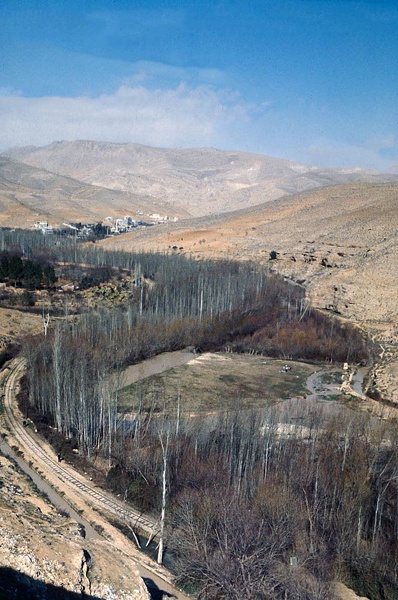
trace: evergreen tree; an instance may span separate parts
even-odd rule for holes
[[[42,278],[42,270],[40,265],[31,261],[32,260],[27,260],[23,262],[23,269],[22,278],[24,286],[30,289],[35,289],[40,287]]]
[[[18,280],[19,281],[23,275],[24,267],[22,259],[18,256],[14,254],[9,261],[9,278],[14,281],[15,286]]]
[[[48,264],[44,267],[43,272],[43,282],[45,286],[49,288],[50,287],[55,284],[58,278],[57,277],[53,266]]]
[[[3,279],[7,279],[9,276],[9,259],[6,253],[1,256],[0,263],[0,278]]]

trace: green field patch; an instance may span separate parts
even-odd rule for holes
[[[261,408],[289,398],[308,395],[306,384],[308,376],[321,368],[315,365],[293,361],[288,363],[290,370],[284,371],[284,361],[243,354],[206,353],[194,359],[187,364],[166,371],[159,375],[152,376],[124,388],[120,391],[119,411],[129,413],[135,413],[139,410],[158,412],[164,410],[171,414],[175,414],[179,397],[182,414],[194,414],[223,410]]]

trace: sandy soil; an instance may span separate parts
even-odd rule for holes
[[[246,354],[214,353],[207,352],[195,356],[183,353],[167,353],[151,360],[151,364],[143,377],[145,363],[128,369],[130,375],[134,373],[134,378],[130,378],[131,383],[121,390],[119,405],[122,411],[135,412],[141,396],[145,398],[144,410],[149,410],[151,405],[160,411],[163,407],[175,414],[177,397],[180,396],[181,408],[184,415],[208,414],[217,411],[266,407],[285,399],[293,397],[305,397],[309,392],[306,386],[308,377],[319,370],[319,366],[301,362],[289,361],[290,371],[284,372],[282,368],[286,361]],[[179,361],[186,356],[187,360]]]
[[[367,597],[359,596],[356,595],[351,589],[347,588],[344,584],[340,583],[336,583],[334,587],[334,590],[336,595],[339,600],[368,600]]]

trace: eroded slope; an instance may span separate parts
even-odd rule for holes
[[[87,141],[62,141],[40,148],[32,147],[11,149],[5,155],[27,164],[77,179],[83,182],[116,190],[132,192],[146,196],[157,202],[164,202],[177,210],[185,211],[194,216],[214,214],[250,207],[282,197],[323,186],[360,181],[371,182],[397,180],[396,176],[358,169],[332,169],[308,166],[282,159],[235,151],[222,151],[211,148],[193,149],[171,149],[153,148],[136,144],[122,144]]]

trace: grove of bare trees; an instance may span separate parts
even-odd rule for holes
[[[99,251],[95,245],[81,246],[71,239],[56,245],[35,236],[12,238],[10,232],[1,232],[0,245],[7,252],[12,244],[25,256],[50,255],[56,262],[126,270],[130,278],[130,292],[124,305],[113,309],[89,308],[72,320],[67,313],[55,321],[46,334],[31,336],[23,341],[28,367],[28,398],[23,408],[34,417],[40,428],[58,432],[88,459],[102,455],[108,464],[106,484],[133,504],[161,515],[162,551],[170,555],[181,585],[202,599],[326,600],[333,597],[332,581],[339,578],[370,599],[392,600],[398,597],[398,454],[396,427],[348,410],[332,411],[326,406],[302,401],[297,410],[285,404],[247,411],[233,410],[193,417],[184,413],[184,398],[177,394],[173,408],[166,412],[160,396],[149,408],[144,398],[127,422],[119,412],[117,376],[124,366],[165,351],[191,346],[199,350],[227,349],[293,359],[335,362],[366,362],[369,357],[365,342],[357,329],[313,310],[306,302],[304,290],[266,272],[256,265],[224,261],[195,262],[178,255],[134,254]]]

